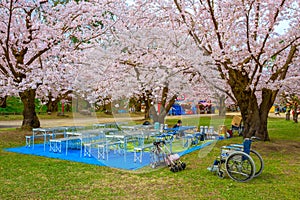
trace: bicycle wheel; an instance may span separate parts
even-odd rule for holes
[[[256,169],[255,173],[254,177],[255,177],[259,176],[262,172],[264,168],[264,162],[261,156],[258,152],[254,150],[250,150],[250,155],[254,162],[255,166],[255,171]]]
[[[254,177],[255,173],[255,165],[253,159],[247,154],[243,152],[238,152],[238,151],[230,154],[226,160],[225,165],[226,170],[229,177],[236,181],[241,182],[245,182],[250,180]]]

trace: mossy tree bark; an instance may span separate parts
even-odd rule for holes
[[[242,118],[244,123],[244,131],[243,136],[246,137],[256,136],[260,138],[265,141],[269,141],[270,140],[267,127],[267,123],[268,115],[269,111],[273,104],[275,100],[278,90],[262,89],[261,94],[262,94],[260,104],[253,90],[249,86],[249,80],[248,76],[244,73],[240,71],[236,70],[230,70],[229,72],[230,80],[228,81],[234,95],[237,101],[237,103],[241,111]]]
[[[58,104],[60,100],[61,99],[54,99],[56,100],[52,101],[49,100],[46,105],[47,107],[47,112],[57,112],[58,110]]]
[[[24,106],[23,111],[23,118],[22,127],[20,127],[24,130],[30,130],[33,128],[39,128],[40,126],[40,122],[36,114],[35,108],[35,104],[36,90],[34,89],[29,89],[19,93],[19,95]]]
[[[177,100],[177,95],[173,95],[169,101],[167,101],[167,100],[169,89],[166,85],[163,89],[162,94],[161,100],[160,103],[160,109],[159,113],[153,105],[152,105],[149,111],[151,118],[152,116],[153,122],[159,122],[160,124],[164,124],[165,120],[165,118],[167,115],[172,106],[175,102],[176,98]]]

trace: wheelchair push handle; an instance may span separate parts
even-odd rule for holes
[[[251,140],[256,141],[261,140],[259,137],[253,136],[252,135]]]
[[[246,138],[243,140],[250,140],[254,142],[255,141],[261,140],[259,137],[253,136],[250,138]]]

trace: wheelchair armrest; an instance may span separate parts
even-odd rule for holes
[[[241,148],[233,146],[229,145],[231,146],[222,146],[221,149],[235,150],[239,151],[240,149],[241,151]]]
[[[243,148],[243,144],[231,144],[229,145],[235,147],[239,148]]]

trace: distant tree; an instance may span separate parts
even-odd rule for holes
[[[122,1],[100,1],[73,1],[59,2],[27,0],[5,0],[0,2],[0,16],[1,20],[0,31],[0,73],[2,97],[13,95],[19,95],[24,105],[22,129],[29,129],[39,127],[40,123],[35,111],[34,101],[38,93],[38,97],[47,96],[50,90],[53,97],[64,90],[69,90],[69,83],[77,72],[76,65],[76,61],[80,57],[81,49],[87,47],[91,41],[98,39],[102,35],[116,22],[117,18],[112,20],[110,13],[114,12],[114,7],[118,10],[122,5]]]
[[[0,106],[1,108],[5,108],[6,106],[6,102],[7,96],[3,96],[5,97],[0,97]]]

